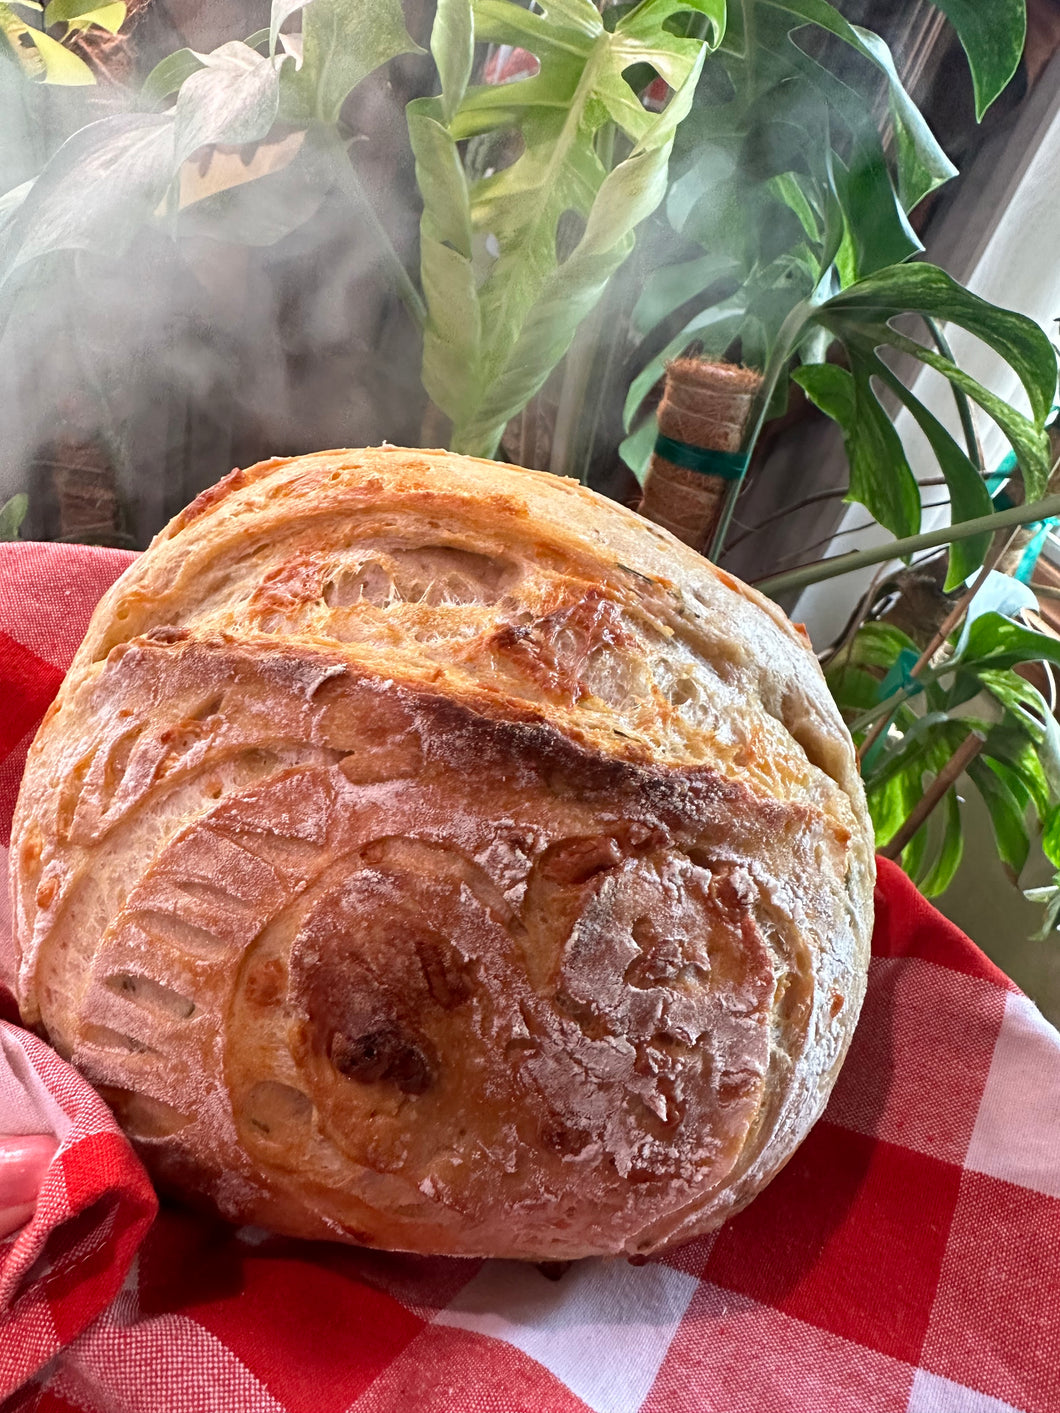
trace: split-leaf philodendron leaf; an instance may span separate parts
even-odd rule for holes
[[[506,422],[528,402],[569,347],[575,332],[633,246],[635,229],[665,194],[669,156],[678,122],[687,114],[707,49],[705,42],[672,34],[666,23],[679,13],[698,10],[711,22],[716,45],[725,23],[721,0],[648,0],[623,14],[609,31],[591,0],[543,0],[539,14],[503,0],[454,0],[440,7],[432,48],[446,87],[437,99],[418,100],[409,106],[409,126],[424,209],[421,230],[422,283],[429,313],[422,372],[427,393],[454,424],[452,446],[462,451],[492,455]],[[538,74],[514,82],[459,91],[468,74],[473,40],[527,49],[539,62]],[[518,131],[523,150],[510,166],[469,183],[457,143],[506,130]],[[623,75],[635,65],[648,65],[673,91],[661,114],[647,110]],[[562,222],[571,215],[585,227],[566,256],[556,249]],[[611,165],[602,155],[605,145],[623,154]]]

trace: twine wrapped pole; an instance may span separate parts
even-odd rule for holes
[[[743,479],[749,455],[742,450],[748,420],[762,377],[755,371],[732,364],[683,357],[668,365],[664,395],[658,410],[659,432],[645,485],[640,512],[701,553],[707,551],[733,482]]]

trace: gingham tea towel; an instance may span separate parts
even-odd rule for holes
[[[602,1261],[577,1262],[554,1280],[532,1265],[415,1258],[276,1238],[165,1206],[148,1232],[153,1201],[141,1168],[91,1089],[38,1040],[10,1025],[3,1032],[4,1056],[60,1141],[33,1224],[0,1246],[0,1395],[25,1413],[231,1413],[829,1413],[1060,1413],[1060,1035],[963,934],[927,905],[895,865],[881,865],[869,990],[854,1045],[825,1115],[768,1190],[719,1232],[644,1265]],[[70,546],[0,545],[0,842],[5,845],[24,752],[99,597],[130,559],[121,552]]]

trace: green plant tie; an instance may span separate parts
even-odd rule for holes
[[[919,659],[918,653],[910,648],[903,648],[899,653],[897,659],[881,682],[877,694],[877,700],[882,702],[899,690],[905,690],[914,695],[924,688],[912,675],[911,671]]]
[[[704,475],[714,475],[730,481],[739,481],[744,477],[749,461],[749,453],[723,451],[698,447],[673,439],[659,432],[654,448],[656,454],[673,464]]]
[[[918,660],[918,653],[910,648],[903,648],[892,666],[880,683],[877,692],[877,701],[885,701],[897,691],[903,690],[913,696],[924,690],[923,686],[910,672]],[[860,762],[863,774],[870,774],[886,750],[886,727]],[[888,719],[888,727],[897,713],[897,707]]]

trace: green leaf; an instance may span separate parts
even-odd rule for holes
[[[97,0],[50,0],[44,11],[44,23],[48,27],[61,23],[67,24],[68,32],[84,30],[96,25],[114,35],[119,31],[126,18],[127,5],[116,0],[106,0],[102,4]]]
[[[923,795],[925,776],[934,777],[948,762],[967,733],[967,726],[949,718],[943,713],[932,713],[927,716],[918,718],[906,732],[901,744],[884,757],[881,765],[870,772],[866,782],[866,797],[875,828],[877,846],[885,845],[905,822]]]
[[[848,649],[842,652],[842,661],[869,667],[888,669],[893,665],[902,651],[913,651],[919,658],[919,650],[913,640],[902,630],[890,624],[879,622],[867,622],[860,627]]]
[[[927,440],[942,470],[950,495],[950,519],[954,523],[991,514],[993,504],[989,492],[979,471],[943,426],[884,363],[873,355],[877,374],[907,408]],[[983,534],[951,543],[944,591],[950,592],[964,582],[981,567],[990,546],[990,534]]]
[[[899,860],[901,866],[910,877],[916,880],[924,863],[929,841],[930,821],[925,821],[915,833],[909,842],[902,851]]]
[[[44,83],[62,86],[93,86],[96,81],[94,74],[84,60],[49,35],[32,30],[33,41],[44,63]]]
[[[62,249],[94,249],[119,255],[161,200],[174,171],[172,114],[121,114],[102,119],[75,132],[52,157],[17,210],[0,232],[0,284],[28,261]]]
[[[373,71],[399,54],[421,52],[407,32],[399,0],[313,0],[303,18],[303,62],[300,70],[288,77],[289,86],[298,97],[307,116],[323,123],[335,123],[347,96]]]
[[[268,38],[268,52],[270,56],[275,56],[279,33],[284,22],[292,15],[309,4],[312,0],[272,0]]]
[[[169,54],[154,67],[145,79],[141,92],[143,99],[152,107],[160,106],[162,100],[179,90],[186,79],[204,67],[203,61],[198,54],[186,47]]]
[[[826,675],[828,687],[840,710],[846,714],[859,714],[872,710],[879,702],[879,679],[863,668],[843,662],[839,667],[830,668]]]
[[[820,224],[816,213],[799,178],[793,172],[785,171],[771,178],[768,184],[769,188],[795,215],[809,240],[818,241],[821,234]]]
[[[1043,904],[1044,908],[1041,926],[1032,937],[1033,941],[1049,941],[1060,923],[1060,873],[1056,873],[1052,886],[1024,890],[1024,896],[1030,901]]]
[[[438,0],[435,23],[432,28],[430,47],[438,72],[441,86],[441,102],[442,122],[449,124],[463,101],[472,72],[474,53],[474,21],[471,0]]]
[[[1032,937],[1032,941],[1047,941],[1052,939],[1060,925],[1060,886],[1058,886],[1046,906],[1044,912],[1041,927]],[[1026,896],[1030,896],[1029,892]]]
[[[28,510],[28,495],[19,492],[0,507],[0,541],[11,541],[17,539],[20,529]]]
[[[1014,883],[1025,864],[1029,851],[1029,838],[1024,816],[1024,810],[1006,783],[980,759],[970,761],[967,772],[983,798],[989,812],[1000,859]]]
[[[1012,712],[1021,713],[1028,707],[1037,712],[1047,709],[1040,692],[1014,671],[980,668],[974,663],[965,661],[964,665],[973,669],[979,682],[990,691],[1005,708]]]
[[[978,670],[986,669],[995,670],[1012,667],[1021,662],[1042,661],[1060,664],[1060,640],[1022,626],[999,614],[991,612],[981,615],[973,622],[968,635],[964,655],[965,661],[974,662]]]
[[[1012,769],[1002,762],[994,758],[988,758],[984,755],[982,761],[1006,786],[1021,812],[1024,818],[1032,802],[1027,783],[1019,772]]]
[[[983,758],[1005,778],[1004,771],[1008,771],[1020,781],[1040,820],[1046,816],[1050,807],[1051,791],[1035,742],[1021,729],[1011,724],[1004,724],[990,731]]]
[[[1041,846],[1047,858],[1055,867],[1060,868],[1060,803],[1049,812],[1042,831]]]
[[[654,413],[644,419],[640,426],[620,443],[618,450],[623,461],[634,474],[640,485],[644,485],[650,465],[651,457],[658,432],[657,419]]]
[[[473,260],[472,233],[469,192],[458,149],[444,118],[444,108],[440,98],[414,100],[407,109],[410,138],[416,165],[416,178],[423,202],[421,222],[421,284],[430,315],[424,333],[422,373],[424,388],[436,406],[452,417],[452,411],[472,404],[478,389],[478,367],[481,351],[481,318]]]
[[[980,121],[988,107],[1007,85],[1016,69],[1024,47],[1026,20],[1024,0],[933,0],[934,5],[945,14],[957,33],[968,60],[973,82],[977,117]]]
[[[950,789],[946,794],[942,807],[945,816],[942,844],[936,860],[919,883],[920,891],[928,898],[938,897],[947,890],[953,880],[962,858],[964,843],[958,796],[955,789]]]
[[[819,363],[795,369],[792,375],[794,381],[801,386],[815,406],[845,430],[853,424],[856,405],[854,379],[849,370],[832,364]]]
[[[284,238],[313,218],[333,184],[332,165],[317,148],[312,131],[306,135],[302,148],[286,166],[250,181],[246,181],[206,197],[180,210],[177,220],[178,234],[255,247],[269,246]]]
[[[44,61],[34,42],[35,29],[17,15],[13,4],[0,3],[0,34],[6,42],[17,65],[26,77],[36,80],[44,79]]]
[[[50,160],[17,210],[0,232],[0,283],[29,261],[58,250],[83,249],[117,255],[126,249],[140,225],[152,216],[182,162],[202,144],[251,142],[266,136],[276,111],[278,77],[271,61],[237,41],[201,57],[205,66],[184,81],[175,108],[166,113],[113,115],[76,131]]]
[[[798,86],[818,94],[850,136],[849,143],[842,144],[844,156],[832,149],[828,185],[833,190],[846,224],[855,274],[863,277],[881,268],[900,263],[923,248],[911,227],[892,179],[878,127],[863,93],[859,93],[797,49],[793,65]],[[826,142],[836,143],[828,124],[825,130]]]
[[[458,150],[449,126],[466,93],[474,56],[474,24],[470,0],[439,0],[430,43],[443,91],[439,98],[415,100],[407,106],[407,119],[424,213],[421,218],[421,284],[430,316],[424,331],[422,374],[425,389],[437,408],[461,407],[473,399],[481,339],[481,322],[473,257],[473,241],[469,190]]]
[[[474,0],[475,40],[524,47],[538,57],[539,74],[515,83],[469,90],[455,109],[446,96],[409,105],[410,129],[424,204],[422,281],[429,311],[424,357],[424,384],[454,425],[453,448],[491,455],[508,420],[526,404],[567,350],[581,321],[596,304],[609,278],[632,249],[634,227],[656,208],[665,191],[667,166],[675,129],[689,109],[705,51],[703,43],[671,34],[664,23],[679,10],[694,9],[715,21],[720,12],[715,0],[650,0],[622,14],[610,31],[590,0],[545,0],[544,15],[502,0]],[[467,139],[510,129],[520,131],[525,149],[514,163],[467,187],[456,144]],[[622,75],[628,68],[648,63],[675,90],[661,115],[647,111]],[[597,152],[598,134],[612,123],[632,148],[609,172]],[[557,252],[557,233],[570,212],[584,221],[584,233],[565,259]],[[454,43],[448,6],[439,12],[437,50],[445,55]],[[473,267],[473,238],[487,238],[496,255],[484,269]],[[459,86],[467,51],[451,66]]]
[[[786,11],[833,34],[875,65],[886,78],[892,119],[895,126],[898,147],[900,195],[906,210],[911,209],[924,195],[955,176],[957,171],[935,140],[923,117],[901,83],[889,49],[880,37],[871,31],[851,24],[826,0],[766,0],[767,4]]]
[[[647,333],[676,310],[699,294],[736,273],[737,263],[731,256],[724,254],[708,254],[653,270],[646,280],[630,318],[631,329],[642,334]]]
[[[847,499],[861,502],[886,529],[899,538],[916,533],[920,525],[920,492],[892,423],[876,399],[871,386],[871,365],[855,364],[855,373],[830,364],[818,364],[796,370],[792,375],[816,405],[840,425],[850,464],[850,485]]]
[[[923,773],[922,763],[905,771],[896,772],[885,780],[868,788],[866,792],[870,815],[873,820],[876,848],[883,847],[889,842],[909,817],[923,793],[922,777]]]
[[[1011,717],[1036,745],[1036,751],[1052,796],[1060,796],[1060,724],[1042,695],[1035,687],[1013,671],[982,669],[970,663],[980,683],[993,693],[1011,713]]]
[[[1026,492],[1031,500],[1043,498],[1047,490],[1050,467],[1050,444],[1045,432],[967,374],[950,360],[899,334],[888,326],[882,326],[877,332],[880,341],[910,355],[939,372],[984,409],[1001,428],[1012,445],[1024,476]]]
[[[43,83],[64,86],[93,86],[96,81],[91,69],[82,59],[49,35],[27,24],[16,16],[11,5],[0,3],[0,33],[6,40],[18,64],[26,75]]]
[[[279,82],[276,67],[272,60],[239,41],[230,41],[207,55],[200,55],[205,67],[187,78],[181,87],[174,111],[174,140],[175,162],[177,166],[201,146],[218,143],[237,145],[262,139],[267,135],[276,117],[279,97]]]
[[[34,184],[34,179],[30,179],[9,190],[0,197],[0,231],[12,216],[28,195]]]
[[[984,341],[1004,358],[1017,374],[1026,391],[1036,426],[1042,426],[1049,414],[1056,391],[1057,367],[1055,351],[1043,331],[1030,318],[995,306],[969,292],[938,267],[919,261],[884,269],[872,274],[835,296],[824,307],[827,313],[878,324],[910,310],[959,325]]]

